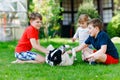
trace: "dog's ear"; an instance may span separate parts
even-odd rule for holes
[[[62,51],[62,53],[63,55],[65,51],[67,51],[65,50],[71,46],[68,45],[63,45],[58,48]]]

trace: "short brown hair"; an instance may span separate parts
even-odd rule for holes
[[[90,19],[92,20],[88,21],[88,25],[91,24],[94,26],[92,27],[97,27],[101,30],[99,31],[103,30],[103,23],[100,19],[96,18],[93,18],[95,19]]]
[[[34,12],[30,14],[29,17],[30,20],[36,20],[34,19],[39,18],[41,21],[42,19],[42,18],[41,14],[37,13],[38,12]]]

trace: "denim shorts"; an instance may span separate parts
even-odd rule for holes
[[[21,60],[35,60],[35,59],[37,55],[35,52],[26,51],[28,52],[23,52],[19,53],[15,52],[15,57]]]

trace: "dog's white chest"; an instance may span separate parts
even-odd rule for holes
[[[58,65],[64,66],[68,65],[72,65],[73,63],[73,61],[67,53],[64,53],[62,56],[62,62]]]

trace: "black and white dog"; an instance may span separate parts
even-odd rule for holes
[[[49,45],[47,49],[51,50],[50,51],[49,53],[46,57],[46,63],[52,66],[57,66],[55,65],[64,66],[72,65],[73,64],[76,57],[76,53],[75,52],[73,48],[72,50],[72,56],[68,56],[70,55],[65,52],[67,48],[71,47],[68,45],[63,45],[58,48],[54,49],[55,48],[51,45]]]

